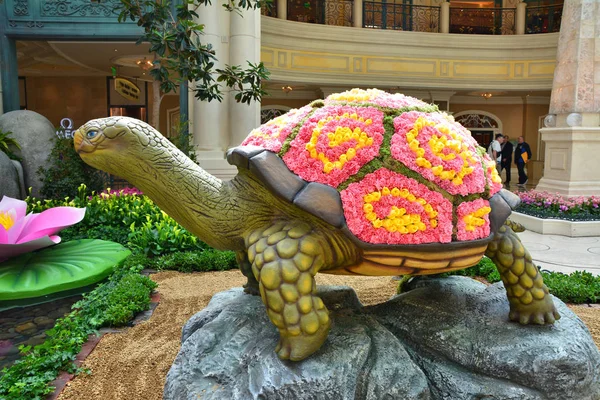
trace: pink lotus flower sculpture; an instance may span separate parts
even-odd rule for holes
[[[22,254],[60,243],[61,237],[54,235],[59,231],[81,221],[85,215],[86,208],[62,207],[57,207],[46,210],[38,214],[31,213],[26,215],[27,203],[24,201],[4,196],[0,202],[0,261]]]

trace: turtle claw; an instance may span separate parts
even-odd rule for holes
[[[510,320],[518,322],[523,325],[533,324],[542,325],[549,325],[554,323],[561,317],[555,308],[550,296],[546,296],[542,299],[533,301],[527,305],[522,304],[514,305],[514,309],[511,309],[509,316]]]
[[[280,339],[275,351],[280,359],[284,360],[299,361],[308,357],[318,350],[325,341],[329,332],[330,325],[329,323],[320,326],[318,330],[313,334],[290,335],[284,331],[280,331]]]

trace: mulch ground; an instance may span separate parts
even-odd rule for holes
[[[85,360],[82,366],[91,370],[91,375],[82,374],[67,383],[58,400],[105,400],[118,399],[161,400],[167,373],[180,348],[180,337],[182,327],[189,318],[206,306],[215,293],[243,285],[246,281],[239,271],[234,271],[185,274],[177,272],[161,272],[150,276],[159,284],[160,302],[150,319],[138,325],[118,332],[104,335],[91,354]],[[354,288],[363,305],[377,304],[385,301],[395,294],[397,282],[390,277],[357,277],[319,274],[316,282],[320,285],[347,285]],[[587,325],[596,343],[600,348],[600,307],[595,306],[580,305],[570,307]]]

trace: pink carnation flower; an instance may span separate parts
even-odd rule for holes
[[[461,127],[443,114],[437,113],[428,114],[415,111],[411,111],[400,115],[394,119],[395,132],[391,142],[391,152],[392,156],[427,179],[437,184],[451,194],[466,195],[483,192],[485,188],[485,179],[480,157],[477,152],[477,143],[471,136],[469,131]]]
[[[478,199],[471,202],[465,202],[460,204],[457,209],[458,222],[457,225],[457,236],[458,240],[465,241],[474,240],[488,237],[490,234],[490,230],[489,211],[484,208],[490,208],[488,200]],[[475,215],[479,210],[482,215]]]
[[[382,168],[364,177],[360,182],[352,183],[341,194],[347,226],[353,234],[363,241],[375,244],[401,244],[446,243],[452,241],[452,204],[439,193],[431,191],[424,185],[415,180],[389,170]],[[420,225],[420,229],[413,232],[401,232],[399,226]],[[410,221],[405,223],[406,215]]]
[[[292,142],[289,150],[282,158],[288,168],[306,181],[323,183],[335,187],[357,172],[360,168],[378,155],[384,133],[383,114],[380,110],[370,107],[332,106],[326,106],[315,111],[302,127]]]
[[[299,109],[292,109],[287,113],[273,119],[253,130],[246,139],[242,142],[241,146],[258,146],[274,152],[279,152],[283,144],[292,131],[298,124],[313,108],[309,106],[305,106]]]
[[[395,108],[422,107],[431,107],[431,105],[418,99],[398,93],[393,94],[377,89],[370,89],[364,90],[355,88],[351,90],[340,93],[332,94],[325,99],[325,104],[353,103],[368,104],[374,104],[382,107]]]

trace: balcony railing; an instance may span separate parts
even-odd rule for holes
[[[510,35],[515,34],[515,8],[460,8],[450,8],[450,33],[475,34],[495,34]]]
[[[469,34],[508,35],[559,32],[563,8],[563,4],[527,7],[525,3],[519,3],[515,8],[479,8],[451,7],[451,3],[443,2],[439,7],[405,4],[397,0],[273,0],[272,7],[261,10],[264,15],[295,21],[330,25],[423,32]]]
[[[367,28],[384,29],[425,32],[439,32],[440,22],[440,7],[418,6],[412,5],[370,1],[363,1],[363,27]]]
[[[289,20],[312,23],[341,26],[352,26],[352,16],[353,0],[287,0],[287,19]]]
[[[525,32],[529,34],[544,33],[559,32],[560,28],[563,8],[563,4],[557,4],[555,5],[551,5],[535,7],[527,7],[526,12],[526,27]]]

